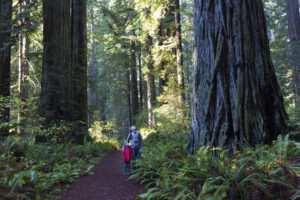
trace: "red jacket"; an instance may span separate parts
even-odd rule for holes
[[[132,157],[132,150],[130,146],[124,146],[123,149],[122,153],[124,161],[130,161]]]

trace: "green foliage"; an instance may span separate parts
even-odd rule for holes
[[[136,124],[140,131],[145,136],[153,132],[157,132],[161,134],[167,133],[172,134],[182,133],[186,133],[189,131],[190,121],[189,107],[185,104],[183,105],[178,102],[178,98],[177,91],[171,84],[175,82],[169,81],[170,86],[164,88],[164,93],[157,98],[158,102],[153,111],[155,118],[156,127],[153,130],[149,129],[147,123],[148,115],[146,107],[141,111],[136,118]]]
[[[299,194],[300,189],[298,183],[300,178],[299,167],[300,143],[288,140],[288,136],[279,136],[272,146],[262,146],[255,149],[250,148],[242,151],[236,151],[232,156],[228,156],[229,153],[225,150],[219,148],[203,147],[194,155],[190,155],[185,152],[186,134],[161,134],[153,133],[145,140],[144,160],[140,162],[141,168],[137,170],[131,178],[145,184],[150,189],[145,193],[138,196],[143,199],[202,199],[255,199],[259,197],[265,199],[281,199],[282,196],[296,199]]]
[[[38,99],[35,97],[30,98],[27,102],[28,103],[23,102],[20,98],[14,97],[9,97],[5,98],[1,97],[0,100],[0,108],[2,109],[6,108],[10,108],[10,118],[9,122],[3,123],[0,124],[0,126],[3,126],[8,127],[11,133],[15,133],[20,132],[20,134],[24,135],[35,134],[43,134],[44,132],[41,125],[43,121],[43,118],[39,116],[38,111]],[[24,124],[20,124],[20,121],[24,121],[25,119],[26,123]],[[21,113],[22,111],[23,115],[21,118],[19,115],[20,111]],[[1,110],[0,111],[2,114]]]
[[[96,121],[91,125],[93,126],[89,129],[89,133],[92,139],[97,142],[101,142],[104,144],[108,145],[112,145],[116,148],[114,149],[120,149],[120,145],[118,141],[119,137],[119,135],[116,129],[115,128],[116,125],[115,124],[113,121],[107,122],[106,123],[102,121]]]
[[[34,144],[34,139],[23,139],[15,137],[10,137],[0,144],[0,198],[11,199],[52,199],[58,196],[62,191],[63,187],[71,183],[80,176],[88,174],[92,174],[92,169],[95,163],[108,151],[115,150],[115,147],[107,143],[97,143],[87,142],[83,145],[77,145],[69,143],[65,144],[52,144],[48,143],[38,144]]]

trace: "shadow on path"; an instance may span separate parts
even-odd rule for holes
[[[93,169],[94,175],[85,176],[81,178],[70,186],[67,191],[63,194],[61,200],[134,200],[138,194],[144,193],[145,191],[144,187],[131,181],[127,180],[128,176],[123,176],[123,161],[121,153],[122,152],[116,151],[107,154]]]

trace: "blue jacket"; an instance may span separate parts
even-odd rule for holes
[[[136,131],[135,131],[131,133],[129,133],[129,134],[126,141],[128,144],[131,139],[131,147],[137,149],[137,148],[141,150],[142,150],[143,142],[143,141],[142,137],[140,133]]]

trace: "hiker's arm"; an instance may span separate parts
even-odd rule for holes
[[[129,132],[127,139],[126,138],[126,143],[129,143],[131,139],[131,134]]]

